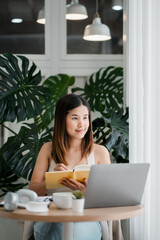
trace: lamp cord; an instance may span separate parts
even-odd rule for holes
[[[96,13],[98,13],[98,0],[96,0]]]
[[[96,0],[96,10],[95,17],[93,18],[98,18],[99,17],[98,8],[98,0]]]

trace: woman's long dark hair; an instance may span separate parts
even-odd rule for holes
[[[70,146],[69,145],[69,137],[66,131],[66,115],[67,115],[69,111],[82,105],[86,106],[88,108],[89,114],[89,127],[87,132],[82,140],[81,151],[81,159],[88,156],[91,152],[93,148],[93,139],[92,126],[90,108],[89,103],[82,97],[78,95],[72,94],[68,94],[59,99],[57,103],[55,113],[55,119],[53,136],[52,143],[52,154],[53,158],[56,163],[62,163],[67,164],[67,163],[64,157],[66,153]]]

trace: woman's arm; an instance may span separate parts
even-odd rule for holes
[[[29,188],[30,189],[36,192],[39,196],[43,196],[46,195],[47,191],[45,184],[45,172],[48,171],[49,165],[51,158],[51,143],[49,142],[43,145],[38,155],[34,169],[30,183]]]

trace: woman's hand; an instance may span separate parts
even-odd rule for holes
[[[70,169],[65,165],[63,163],[59,163],[55,165],[54,170],[55,171],[65,171]]]
[[[77,181],[73,179],[72,179],[65,178],[61,179],[60,183],[65,186],[73,190],[80,190],[85,193],[87,184],[87,179],[83,179],[85,180],[82,182]],[[62,163],[59,163],[55,165],[54,170],[55,171],[65,171],[70,170],[67,166]]]
[[[80,190],[84,193],[85,193],[87,184],[87,179],[84,179],[84,182],[80,182],[73,179],[63,178],[60,182],[61,184],[73,190],[73,191],[76,190]]]

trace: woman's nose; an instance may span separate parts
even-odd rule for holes
[[[80,128],[82,126],[82,122],[83,121],[79,120],[78,125]]]

